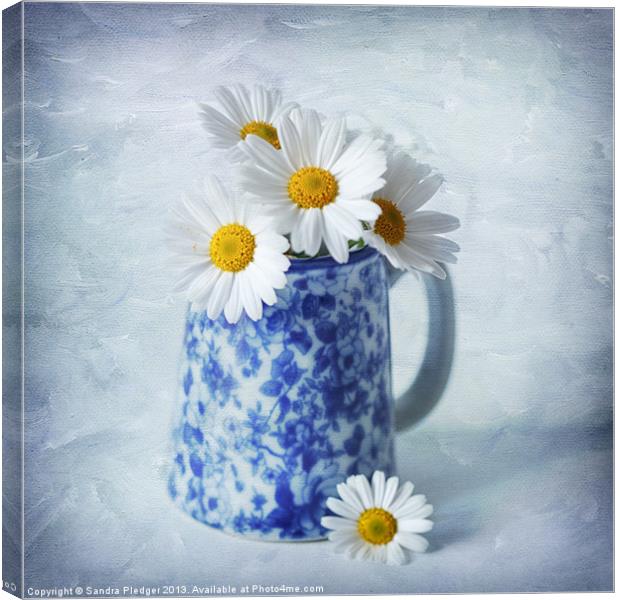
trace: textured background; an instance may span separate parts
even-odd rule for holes
[[[26,61],[26,413],[27,417],[26,586],[156,584],[254,584],[323,585],[328,593],[578,590],[611,588],[612,141],[612,12],[598,10],[74,4],[31,3],[25,9]],[[168,437],[185,306],[170,297],[161,230],[168,208],[209,169],[228,177],[219,155],[209,149],[199,122],[196,101],[211,99],[213,86],[237,81],[281,86],[287,97],[330,114],[352,113],[351,125],[380,132],[444,173],[447,183],[431,207],[458,215],[464,225],[454,236],[464,249],[453,272],[457,326],[453,369],[445,393],[429,418],[397,439],[400,473],[414,481],[437,508],[430,552],[402,568],[381,568],[332,558],[326,545],[274,545],[235,540],[196,524],[170,506],[165,490]],[[402,278],[393,301],[396,392],[405,389],[419,367],[427,340],[428,309],[421,282]]]

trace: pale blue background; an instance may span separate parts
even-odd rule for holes
[[[69,4],[26,4],[26,412],[28,420],[26,524],[26,586],[157,584],[252,584],[323,585],[327,593],[607,590],[612,587],[612,384],[612,11],[438,8]],[[211,100],[214,85],[238,82],[280,85],[287,97],[330,114],[352,113],[351,125],[389,134],[395,143],[438,168],[448,181],[431,206],[460,216],[463,226],[454,236],[464,249],[454,270],[457,325],[454,366],[444,398],[426,421],[397,440],[400,474],[412,480],[437,508],[430,552],[402,568],[370,566],[332,557],[327,544],[279,545],[238,541],[193,522],[170,505],[165,492],[168,437],[185,306],[170,296],[161,229],[168,208],[207,171],[230,175],[217,152],[210,150],[198,118],[196,100]],[[426,342],[427,310],[420,282],[402,279],[393,299],[396,392],[404,389],[420,363]]]

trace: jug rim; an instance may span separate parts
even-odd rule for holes
[[[323,269],[337,267],[345,267],[363,260],[374,255],[378,255],[378,251],[370,246],[365,246],[364,248],[350,252],[348,261],[345,263],[338,263],[330,256],[324,256],[312,258],[303,258],[289,257],[290,262],[290,266],[287,272],[297,272],[315,269]]]

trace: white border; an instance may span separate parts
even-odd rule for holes
[[[616,8],[616,1],[602,0],[595,2],[586,2],[573,0],[555,1],[548,1],[541,4],[532,1],[514,0],[510,2],[499,2],[491,0],[478,0],[474,3],[461,0],[442,1],[438,0],[426,0],[420,3],[409,1],[393,2],[381,0],[329,0],[322,2],[304,2],[293,0],[286,2],[278,0],[263,0],[259,2],[248,0],[229,0],[225,2],[200,2],[204,4],[319,4],[370,5],[440,6],[487,7],[507,8],[512,7],[547,8]],[[25,376],[24,301],[25,296],[24,281],[24,222],[25,212],[24,195],[25,167],[22,167],[22,237],[21,241],[22,261],[21,269],[22,283],[21,297],[22,301],[21,313],[22,359],[22,515],[24,515],[25,501],[24,487],[25,477],[24,425],[25,421],[24,391]],[[615,595],[611,593],[571,593],[570,598],[600,598]],[[22,590],[25,586],[24,554],[25,530],[25,519],[22,517]],[[198,3],[184,0],[132,0],[132,3]],[[506,594],[468,594],[469,597],[478,597],[490,600],[501,600]],[[618,116],[618,108],[615,104],[615,95],[617,75],[616,65],[614,59],[614,143],[615,141],[615,123]],[[452,595],[425,594],[414,597],[432,600],[450,599]],[[545,593],[544,597],[553,600],[566,597],[566,593]],[[365,596],[337,596],[321,595],[316,597],[330,600],[344,597],[351,598],[365,598]],[[16,3],[9,0],[0,0],[0,8],[4,9]],[[531,594],[509,594],[511,599],[531,598]],[[0,589],[0,600],[8,600],[15,597]],[[615,281],[618,276],[618,269],[614,259],[614,307],[615,305]],[[614,383],[616,359],[615,318],[614,320]],[[615,234],[615,218],[614,220],[614,257],[619,245]],[[617,29],[617,15],[614,10],[614,34]],[[22,137],[24,133],[24,112],[22,109]],[[24,78],[22,78],[22,104],[24,99]],[[29,0],[29,2],[50,1],[66,1],[64,0]],[[614,515],[618,503],[614,492]],[[22,45],[22,72],[24,67],[24,53]],[[24,32],[24,20],[22,7],[22,35]],[[618,565],[614,552],[614,572]],[[402,594],[397,597],[408,598],[414,595]],[[616,160],[614,151],[614,190]],[[101,2],[101,0],[80,0],[84,2]],[[614,518],[614,533],[618,532]],[[386,597],[377,593],[376,598]],[[615,467],[614,469],[614,491],[615,493]],[[22,143],[22,166],[24,149]],[[255,597],[243,596],[249,600]],[[2,426],[0,420],[0,436]],[[2,217],[0,212],[0,227]],[[0,495],[0,510],[2,500]],[[0,544],[0,559],[2,550]]]

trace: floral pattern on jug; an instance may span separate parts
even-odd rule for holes
[[[188,311],[180,382],[182,413],[174,432],[175,462],[169,481],[170,496],[195,519],[228,532],[267,539],[304,540],[325,538],[326,530],[320,526],[327,497],[334,495],[337,484],[353,473],[371,474],[377,468],[391,474],[394,469],[387,270],[382,257],[372,248],[353,253],[347,264],[337,264],[330,258],[291,261],[287,287],[279,292],[277,305],[266,307],[262,319],[255,322],[245,316],[233,326],[222,316],[214,322],[203,312]]]

